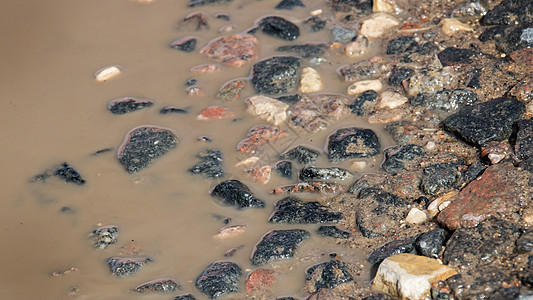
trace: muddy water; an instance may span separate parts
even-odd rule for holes
[[[32,299],[62,299],[76,296],[81,299],[170,299],[170,295],[139,295],[131,290],[138,284],[158,277],[174,277],[182,285],[182,291],[171,294],[193,293],[200,300],[203,296],[194,286],[194,280],[210,262],[223,259],[227,249],[243,245],[230,260],[237,262],[244,270],[253,269],[249,259],[252,248],[264,233],[274,228],[304,228],[312,232],[317,226],[270,225],[266,222],[275,201],[283,197],[268,194],[268,190],[277,185],[290,183],[275,176],[266,186],[253,184],[234,163],[245,157],[236,154],[235,146],[252,126],[263,122],[245,114],[245,105],[241,102],[226,104],[238,115],[238,120],[198,121],[195,117],[204,107],[221,103],[214,98],[219,87],[230,79],[249,76],[250,64],[238,69],[223,68],[216,74],[190,74],[189,69],[193,66],[211,62],[197,53],[184,53],[169,48],[167,43],[185,36],[198,37],[200,48],[217,35],[221,26],[233,24],[237,33],[251,27],[257,18],[270,14],[285,16],[299,25],[315,9],[325,6],[323,1],[305,1],[307,7],[290,12],[273,10],[274,1],[236,1],[230,5],[200,8],[209,16],[209,29],[198,31],[178,23],[188,14],[197,10],[185,8],[187,1],[161,0],[143,4],[126,0],[50,1],[5,1],[1,3],[0,33],[2,38],[0,81],[2,94],[0,115],[3,122],[1,155],[3,159],[0,210],[1,233],[0,256],[2,260],[0,271],[1,298]],[[189,174],[186,170],[196,163],[195,154],[207,147],[219,149],[224,153],[226,178],[237,178],[248,184],[255,193],[267,202],[266,210],[238,210],[219,206],[209,196],[208,192],[218,181]],[[173,129],[180,140],[178,147],[146,169],[134,175],[126,173],[116,158],[116,151],[128,130],[147,123]],[[285,271],[274,291],[274,296],[290,295],[303,297],[304,269],[326,259],[329,253],[336,252],[348,262],[364,261],[358,250],[342,250],[328,239],[315,236],[302,245],[295,260],[270,265]],[[275,153],[301,143],[323,148],[328,133],[345,126],[361,126],[371,128],[363,119],[355,118],[334,125],[325,132],[309,136],[291,132],[291,137],[269,146],[261,158],[263,163],[273,163]],[[133,253],[151,257],[155,263],[148,264],[134,276],[119,278],[112,276],[104,262],[107,257]],[[28,183],[33,176],[57,165],[65,160],[77,169],[88,182],[82,187],[52,179],[46,182]],[[343,93],[347,86],[335,72],[337,67],[350,61],[339,53],[330,53],[327,62],[315,67],[323,76],[327,92]],[[124,115],[113,115],[105,108],[110,100],[126,96],[150,99],[156,103],[154,107]],[[119,243],[102,250],[92,248],[87,235],[98,224],[114,224],[120,227]],[[246,224],[249,228],[244,235],[222,241],[211,238],[224,224],[220,216],[231,218],[231,224]],[[121,65],[123,73],[108,82],[97,83],[92,76],[99,68],[113,64]],[[258,33],[261,57],[274,56],[276,47],[287,43]],[[205,91],[206,97],[186,96],[184,82],[193,76]],[[328,32],[310,33],[303,28],[299,43],[329,41]],[[189,108],[188,115],[160,115],[159,109],[167,105]],[[385,146],[391,142],[379,127],[374,127]],[[231,22],[213,18],[219,12],[230,14]],[[49,274],[75,267],[76,271],[54,277]],[[214,140],[209,144],[197,141],[197,136],[208,136]],[[379,165],[381,157],[369,162],[368,172]],[[110,152],[94,155],[97,150],[112,148]],[[246,88],[244,97],[252,95],[251,88]],[[247,298],[245,293],[227,298]],[[318,166],[329,166],[323,157]]]

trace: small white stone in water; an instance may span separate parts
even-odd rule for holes
[[[307,67],[303,69],[302,74],[300,81],[300,85],[299,90],[301,93],[310,93],[319,91],[323,89],[323,84],[320,76],[318,72],[314,69],[310,67]]]
[[[101,69],[97,71],[94,75],[96,79],[96,81],[101,82],[108,80],[120,74],[121,72],[119,67],[115,65],[111,66],[108,66]]]
[[[351,168],[355,170],[363,170],[367,167],[367,163],[364,161],[356,161],[352,164]]]
[[[473,28],[466,24],[461,22],[458,20],[454,18],[445,18],[439,23],[442,27],[442,32],[447,35],[451,36],[460,31],[473,31]]]
[[[436,145],[435,142],[431,141],[429,141],[426,145],[426,149],[431,150],[435,149]]]
[[[400,22],[394,17],[384,13],[377,13],[371,18],[363,22],[360,32],[363,35],[369,38],[376,38],[380,37],[388,30],[400,24]]]
[[[428,217],[426,213],[418,208],[414,207],[409,212],[406,218],[406,223],[416,225],[421,224],[427,221]]]
[[[393,92],[385,92],[381,94],[381,99],[379,107],[382,108],[388,108],[393,109],[402,105],[408,101],[408,98],[397,93]]]
[[[367,53],[368,45],[368,40],[365,36],[359,35],[354,42],[349,43],[344,47],[344,51],[347,56],[350,57],[358,57],[362,56]]]
[[[380,91],[382,88],[382,84],[380,80],[366,80],[364,81],[359,81],[354,83],[349,86],[347,91],[348,95],[354,95],[362,93],[369,90]]]
[[[248,103],[248,107],[247,112],[258,117],[274,124],[274,125],[278,125],[283,122],[284,122],[287,116],[286,110],[288,109],[289,105],[275,99],[268,97],[260,95],[256,95],[249,98],[245,101]]]

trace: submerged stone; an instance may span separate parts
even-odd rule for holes
[[[222,87],[221,87],[216,95],[216,98],[223,100],[228,101],[238,100],[240,98],[240,94],[247,84],[247,80],[241,79],[237,79],[226,82]]]
[[[190,0],[188,6],[188,7],[192,7],[203,6],[213,4],[223,4],[232,2],[234,0]]]
[[[300,35],[300,31],[297,25],[281,17],[277,16],[269,16],[262,19],[257,23],[257,27],[251,30],[253,34],[259,27],[262,31],[262,32],[268,35],[276,37],[282,39],[290,41],[297,39]]]
[[[143,293],[148,291],[155,292],[166,292],[164,293],[172,292],[179,289],[180,288],[179,286],[174,279],[168,278],[159,278],[161,279],[157,279],[146,282],[137,286],[134,290],[140,293]]]
[[[188,170],[194,174],[203,174],[209,178],[216,178],[224,176],[222,151],[211,149],[207,149],[197,154],[197,156],[200,160],[200,162]]]
[[[345,180],[351,178],[353,175],[345,169],[333,167],[327,168],[318,168],[314,166],[307,166],[300,170],[299,178],[303,181],[315,181],[320,180],[318,181],[327,180]]]
[[[288,133],[282,130],[275,126],[265,125],[257,125],[248,130],[247,137],[238,143],[237,148],[238,152],[252,153],[256,153],[262,149],[263,145],[277,140],[288,135]]]
[[[200,54],[204,54],[216,62],[225,64],[230,67],[240,67],[247,62],[255,59],[258,55],[258,49],[257,47],[258,41],[255,36],[247,34],[236,34],[233,35],[218,37],[209,42],[209,44],[200,50]]]
[[[284,52],[290,52],[295,53],[299,55],[303,58],[319,57],[322,56],[327,48],[327,45],[323,44],[303,44],[301,45],[291,45],[281,46],[276,49],[277,51]]]
[[[139,269],[147,263],[152,261],[152,259],[145,257],[112,257],[107,259],[107,263],[110,268],[111,272],[116,276],[126,276],[135,274]]]
[[[130,97],[123,98],[117,99],[111,101],[108,105],[108,109],[114,114],[123,114],[135,111],[152,106],[153,102],[149,100],[139,99],[134,98]]]
[[[205,294],[209,296],[209,298],[214,299],[226,294],[240,292],[239,284],[242,274],[241,268],[236,264],[232,262],[218,261],[220,262],[215,262],[210,265],[200,274],[196,280],[195,285],[199,289]]]
[[[169,106],[162,108],[160,111],[161,114],[186,114],[188,113],[187,109],[184,109],[176,107],[170,106]]]
[[[195,300],[197,299],[193,296],[195,295],[189,294],[185,294],[183,295],[179,295],[173,298],[173,300]]]
[[[338,130],[328,137],[327,149],[328,151],[328,156],[330,160],[338,162],[353,158],[363,158],[372,157],[378,155],[381,149],[381,147],[377,135],[370,129],[365,129],[353,127],[351,128],[346,128]]]
[[[305,7],[305,5],[300,1],[302,0],[282,0],[282,1],[278,3],[275,7],[277,9],[282,10],[291,10],[296,7]]]
[[[223,204],[239,208],[255,207],[260,208],[264,207],[264,201],[255,197],[251,191],[246,185],[241,182],[237,180],[227,180],[220,183],[211,191],[211,195],[221,200],[222,200]]]
[[[304,24],[308,26],[309,30],[312,32],[316,32],[320,31],[324,29],[327,23],[326,20],[323,19],[318,16],[311,16],[304,21]]]
[[[305,146],[300,145],[293,147],[278,155],[278,158],[283,159],[295,160],[301,164],[312,164],[316,163],[317,159],[320,154],[320,150],[315,150]]]
[[[276,202],[274,211],[269,218],[269,222],[274,223],[304,224],[311,223],[335,223],[343,219],[342,213],[334,211],[323,205],[318,202],[305,202],[295,197],[288,197]]]
[[[331,261],[322,263],[309,267],[306,271],[306,282],[307,289],[309,293],[314,293],[321,289],[332,289],[341,284],[347,282],[353,281],[353,277],[348,271],[348,267],[344,262],[337,260],[329,260]]]
[[[70,182],[78,185],[82,185],[86,183],[86,181],[82,178],[80,173],[77,171],[71,166],[65,162],[65,163],[62,164],[61,168],[57,169],[54,173],[53,175],[62,178],[66,182]]]
[[[318,228],[317,231],[318,234],[324,236],[333,237],[331,238],[347,239],[350,237],[350,233],[339,229],[337,227],[330,225],[323,225]]]
[[[285,259],[293,257],[299,244],[310,238],[310,233],[305,230],[297,229],[291,229],[289,230],[273,230],[264,235],[259,243],[255,247],[251,259],[252,264],[256,266],[266,264],[274,260]]]
[[[288,179],[292,179],[292,163],[289,161],[284,160],[277,163],[276,162],[275,169],[279,175]]]
[[[197,39],[192,37],[186,37],[174,41],[170,43],[169,47],[185,52],[191,52],[195,50],[197,42]]]
[[[102,249],[105,249],[108,245],[116,243],[118,238],[118,227],[114,225],[104,225],[106,226],[101,226],[92,231],[89,235],[92,238],[94,247]]]
[[[297,130],[309,133],[326,129],[331,123],[342,118],[346,111],[345,107],[351,100],[345,96],[333,94],[304,94],[291,108],[289,112],[289,126]]]
[[[177,146],[178,140],[176,136],[169,130],[164,128],[152,126],[139,127],[132,130],[127,134],[124,143],[119,147],[118,154],[118,160],[126,169],[130,173],[135,173],[147,167],[155,160]]]
[[[333,37],[333,42],[345,43],[349,43],[357,34],[357,31],[340,26],[335,26],[331,28],[330,29],[331,34]]]
[[[410,253],[414,252],[415,248],[414,244],[418,236],[408,237],[410,238],[401,239],[397,239],[387,243],[373,251],[369,256],[367,260],[372,264],[379,264],[388,257],[402,253]]]
[[[274,94],[289,93],[294,89],[299,78],[300,60],[299,58],[287,56],[280,56],[276,57],[272,57],[261,61],[255,64],[252,69],[252,82],[257,93]]]

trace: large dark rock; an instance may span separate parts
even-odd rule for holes
[[[277,51],[284,52],[290,52],[295,53],[299,55],[303,58],[307,58],[318,57],[322,56],[327,49],[327,45],[325,44],[304,44],[300,45],[291,45],[281,46],[277,48]]]
[[[276,9],[285,10],[291,10],[296,7],[305,7],[305,5],[300,1],[302,0],[282,0],[282,1],[278,3],[275,7]]]
[[[264,201],[256,198],[248,187],[244,184],[238,180],[227,180],[220,183],[211,191],[211,195],[221,200],[225,205],[232,206],[239,208],[256,207],[260,208],[264,207]]]
[[[416,250],[419,254],[428,257],[438,259],[439,255],[446,240],[447,234],[446,230],[441,228],[437,228],[430,231],[424,233],[419,236],[415,242]]]
[[[449,131],[455,133],[468,142],[478,145],[482,145],[492,141],[502,141],[510,137],[513,123],[519,119],[525,112],[525,106],[523,102],[510,98],[501,97],[485,102],[466,107],[447,118],[444,122],[444,127]]]
[[[414,106],[418,106],[433,110],[438,109],[443,110],[449,112],[454,112],[462,108],[473,104],[478,101],[478,96],[473,92],[469,90],[465,89],[461,89],[449,90],[446,89],[441,91],[420,93],[414,97],[409,100],[410,104]]]
[[[518,298],[518,294],[520,293],[520,286],[515,286],[511,283],[518,281],[507,270],[499,268],[490,265],[476,268],[472,270],[464,271],[447,279],[446,281],[455,295],[455,299],[479,299],[496,300],[519,299],[529,299],[527,298]]]
[[[414,236],[409,238],[401,239],[397,239],[387,243],[373,251],[368,257],[367,260],[372,264],[380,264],[382,261],[391,256],[402,253],[411,253],[415,251],[415,246],[414,244],[418,236]]]
[[[112,257],[107,259],[107,263],[110,268],[111,272],[116,276],[126,276],[135,274],[138,270],[148,262],[152,262],[152,259],[145,257]]]
[[[421,186],[422,191],[427,194],[433,196],[446,191],[455,187],[461,182],[462,173],[457,169],[460,164],[451,162],[447,162],[445,163],[441,163],[435,164],[428,166],[423,169],[423,174]]]
[[[130,173],[135,173],[147,167],[157,158],[165,154],[170,150],[176,147],[178,143],[178,139],[170,130],[153,126],[139,127],[132,130],[127,134],[124,142],[120,147],[118,151],[118,160],[126,169]]]
[[[516,50],[527,48],[531,48],[533,45],[533,23],[527,23],[516,26],[495,26],[487,28],[479,37],[479,40],[483,42],[493,41],[497,49],[508,54]]]
[[[345,169],[333,167],[327,168],[320,168],[313,166],[307,166],[300,170],[299,179],[303,181],[312,181],[335,180],[345,180],[351,178],[353,175]]]
[[[482,25],[516,25],[524,23],[528,23],[533,22],[533,3],[529,0],[503,0],[500,4],[495,6],[489,11],[487,13],[482,20]]]
[[[533,157],[533,120],[529,119],[520,120],[515,123],[515,134],[511,137],[514,145],[514,150],[517,160],[526,160]]]
[[[323,205],[318,202],[304,202],[295,197],[288,197],[276,202],[274,211],[269,218],[269,222],[276,223],[287,223],[291,224],[300,223],[335,223],[343,219],[342,213],[334,211]]]
[[[395,175],[405,169],[406,165],[423,156],[425,153],[422,147],[412,144],[407,144],[393,147],[385,150],[385,159],[381,167],[384,171],[392,175]]]
[[[322,225],[324,226],[320,226],[317,230],[317,233],[320,235],[330,237],[343,239],[347,239],[350,237],[350,233],[339,229],[337,227],[330,225]]]
[[[353,158],[366,158],[378,155],[381,149],[380,143],[375,132],[370,129],[365,129],[353,127],[351,128],[346,128],[338,130],[328,137],[327,149],[328,151],[328,156],[330,160],[338,162]]]
[[[406,67],[402,67],[394,66],[392,70],[391,69],[391,74],[389,78],[389,83],[392,85],[400,85],[403,81],[408,79],[413,76],[415,72],[414,69]]]
[[[218,150],[211,149],[207,149],[196,155],[200,159],[200,163],[196,164],[196,165],[189,169],[189,172],[196,174],[203,174],[209,178],[216,178],[224,176],[223,163],[222,152]]]
[[[371,107],[376,101],[379,96],[379,94],[373,90],[369,90],[364,92],[357,96],[357,97],[348,107],[350,108],[351,112],[357,115],[358,116],[362,116],[366,115],[369,111]]]
[[[386,54],[391,55],[396,54],[400,54],[413,52],[417,50],[419,46],[418,44],[413,36],[403,36],[401,37],[395,38],[389,41],[386,48]]]
[[[330,289],[334,288],[339,285],[346,282],[353,281],[353,277],[348,271],[347,265],[343,262],[339,260],[329,260],[331,261],[322,263],[309,267],[306,271],[306,284],[308,292],[314,293],[323,288]]]
[[[453,47],[449,47],[437,54],[438,58],[443,66],[466,65],[471,64],[472,62],[471,58],[478,54],[474,51],[469,49],[457,48]]]
[[[309,231],[298,229],[292,229],[290,230],[273,230],[264,235],[259,243],[256,245],[252,254],[251,261],[254,266],[262,265],[274,260],[284,259],[293,257],[296,251],[297,246],[305,240],[309,239],[310,235]]]
[[[292,179],[292,164],[291,162],[286,160],[282,160],[277,163],[276,162],[275,169],[281,177],[287,178],[288,179]]]
[[[213,299],[229,293],[235,293],[240,291],[239,283],[242,273],[241,269],[236,263],[221,261],[219,262],[215,262],[210,265],[200,274],[196,280],[195,285],[199,289],[210,298]]]
[[[278,94],[291,92],[295,87],[297,82],[300,65],[300,59],[295,57],[280,56],[278,57],[273,57],[266,59],[254,64],[252,71],[252,82],[257,93],[270,94]]]
[[[154,104],[151,100],[138,99],[129,97],[124,97],[126,98],[116,99],[111,101],[108,105],[108,109],[114,114],[124,114],[135,111],[145,108],[150,107]]]
[[[253,33],[259,29],[264,33],[271,36],[290,41],[297,39],[300,35],[300,31],[297,25],[281,17],[277,16],[269,16],[262,19],[258,22],[256,27],[248,32]]]
[[[320,153],[320,151],[301,145],[297,145],[299,146],[293,147],[278,155],[279,158],[282,159],[295,160],[301,164],[312,164],[316,163],[316,161]]]

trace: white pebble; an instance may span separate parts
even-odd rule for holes
[[[384,13],[378,13],[371,18],[363,22],[360,32],[363,35],[369,38],[376,38],[380,37],[388,30],[394,27],[399,25],[401,23],[397,19],[392,16],[388,15]]]
[[[369,90],[380,91],[382,88],[382,84],[380,80],[364,80],[366,81],[362,81],[356,82],[354,83],[349,86],[347,91],[348,95],[355,95]]]
[[[435,142],[431,141],[429,141],[426,145],[426,149],[431,150],[435,149],[436,145]]]
[[[382,108],[388,108],[393,109],[400,106],[404,104],[408,101],[408,98],[397,93],[393,92],[385,92],[381,94],[381,101],[379,107]]]
[[[427,213],[415,207],[409,211],[409,212],[406,218],[406,223],[410,224],[415,225],[421,224],[427,221],[428,218]]]
[[[365,161],[356,161],[352,164],[351,168],[354,170],[364,170],[366,168],[367,164]]]
[[[464,23],[463,23],[456,19],[452,18],[445,18],[439,23],[442,27],[442,32],[447,35],[451,36],[460,31],[473,31],[472,27]]]
[[[115,65],[111,66],[108,66],[101,69],[94,74],[96,81],[101,82],[108,80],[120,74],[121,72],[119,67]]]

